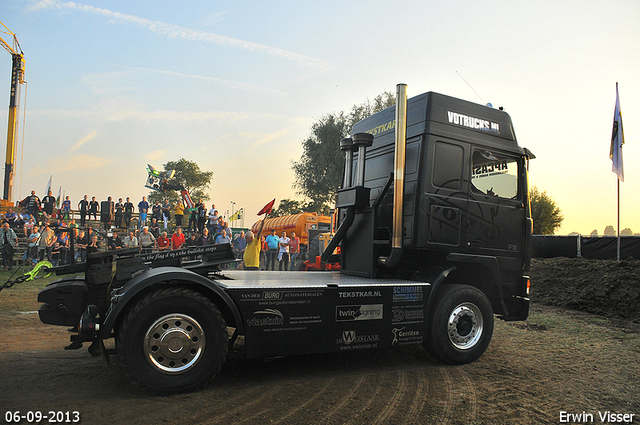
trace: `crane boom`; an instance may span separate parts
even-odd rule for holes
[[[18,132],[18,123],[20,92],[20,88],[21,84],[25,83],[24,77],[25,73],[25,62],[24,55],[15,34],[8,29],[2,22],[0,22],[6,31],[0,30],[0,33],[10,35],[12,39],[12,45],[8,44],[0,35],[0,43],[12,56],[12,71],[10,95],[7,140],[5,171],[4,188],[2,200],[3,204],[11,205],[12,195],[14,168],[16,153],[16,144]]]

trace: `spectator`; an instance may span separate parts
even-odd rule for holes
[[[216,237],[221,234],[223,228],[225,227],[224,223],[224,219],[222,216],[218,217],[218,218],[216,226],[215,226],[213,231],[216,236]]]
[[[17,215],[13,210],[12,208],[8,208],[6,213],[4,214],[3,218],[3,222],[9,223],[10,227],[16,227],[16,221]]]
[[[15,247],[17,246],[17,236],[14,230],[5,222],[0,229],[0,240],[2,244],[2,253],[3,269],[12,270],[13,266],[13,259]]]
[[[22,212],[17,212],[16,215],[16,226],[19,227],[23,227],[32,217],[25,208],[24,210],[23,208]],[[34,221],[35,223],[35,218]]]
[[[101,216],[101,221],[103,224],[105,231],[109,230],[114,219],[114,204],[110,195],[107,200],[101,202],[100,214]]]
[[[185,243],[185,237],[182,231],[181,227],[177,227],[176,232],[172,235],[171,240],[171,247],[173,250],[181,248]]]
[[[204,229],[207,218],[207,212],[206,207],[202,201],[203,200],[199,200],[199,203],[196,205],[198,209],[198,231],[201,235],[202,234]]]
[[[276,234],[275,229],[273,229],[270,235],[266,237],[265,241],[268,249],[267,254],[267,266],[266,270],[269,270],[271,266],[271,270],[275,271],[275,264],[278,254],[279,242],[279,238]]]
[[[203,246],[210,245],[214,244],[214,240],[212,236],[209,233],[209,229],[205,227],[203,234],[199,237],[197,237],[197,246]]]
[[[116,228],[120,228],[122,224],[124,208],[124,204],[122,198],[119,198],[117,204],[116,202],[114,207],[115,211],[115,217],[114,224]]]
[[[229,239],[232,239],[232,231],[230,227],[229,228],[229,223],[223,221],[222,223],[222,227],[226,232],[228,238],[229,236]]]
[[[97,215],[99,211],[99,204],[96,200],[96,196],[93,196],[91,201],[89,202],[89,206],[88,215],[90,220],[92,214],[94,217],[94,221],[97,221]]]
[[[56,198],[52,196],[52,191],[49,190],[47,196],[45,196],[42,200],[43,210],[45,214],[45,218],[50,218],[52,217],[54,208],[56,204]]]
[[[36,196],[35,190],[31,190],[31,195],[26,198],[20,203],[27,208],[29,214],[33,216],[37,223],[40,214],[41,204],[39,197]]]
[[[88,240],[85,234],[84,230],[80,230],[77,236],[75,245],[77,249],[75,256],[75,261],[85,262],[87,258],[86,255],[86,249],[88,245]]]
[[[123,216],[124,222],[126,228],[129,228],[130,226],[132,215],[135,209],[134,205],[130,202],[130,198],[128,196],[125,203],[124,204],[124,212]]]
[[[162,216],[164,223],[164,230],[167,230],[168,224],[171,218],[171,206],[168,200],[166,198],[163,200],[162,209]]]
[[[191,247],[198,246],[198,242],[197,237],[195,232],[194,232],[190,234],[190,236],[186,239],[185,246],[187,247]]]
[[[295,270],[295,263],[300,251],[300,238],[296,236],[296,232],[291,232],[290,242],[289,243],[290,265],[290,270]]]
[[[50,227],[48,223],[45,223],[43,231],[42,230],[38,248],[39,261],[45,259],[45,254],[48,261],[51,261],[51,249],[55,240],[55,233]]]
[[[50,260],[53,266],[56,267],[60,265],[60,257],[62,252],[61,249],[59,242],[56,240],[52,246],[50,256]]]
[[[28,237],[28,246],[26,254],[26,257],[31,259],[34,264],[37,263],[37,249],[38,239],[40,238],[40,234],[38,226],[33,226],[32,230]]]
[[[251,231],[247,232],[245,236],[246,244],[246,248],[244,252],[243,261],[240,263],[239,268],[243,268],[247,270],[260,270],[260,253],[261,241],[260,236],[263,229],[264,223],[264,219],[256,236]]]
[[[169,250],[170,248],[170,240],[167,236],[167,232],[163,232],[159,238],[158,237],[157,243],[158,249],[161,251]]]
[[[174,210],[175,222],[176,220],[176,226],[182,226],[182,222],[184,213],[184,207],[182,201],[178,201]]]
[[[67,264],[68,257],[69,251],[69,240],[68,236],[66,232],[62,232],[57,235],[56,241],[55,239],[54,246],[57,242],[58,245],[59,257],[58,265],[62,265]]]
[[[222,244],[226,243],[230,244],[232,242],[231,241],[227,235],[225,229],[223,229],[221,234],[218,235],[215,240],[215,244]]]
[[[99,252],[100,249],[97,235],[93,233],[90,237],[90,242],[87,246],[86,250],[87,254],[93,253],[95,252]]]
[[[127,237],[125,237],[124,244],[126,248],[131,248],[140,246],[139,245],[138,240],[139,239],[135,236],[133,231],[129,231],[129,233]]]
[[[187,211],[189,215],[188,230],[191,231],[195,232],[197,230],[198,216],[198,209],[195,205],[192,207],[187,209]]]
[[[260,263],[265,265],[264,271],[265,269],[266,271],[266,267],[268,255],[268,245],[267,245],[265,236],[261,236],[260,239],[261,250],[260,251]]]
[[[208,217],[208,222],[207,226],[209,230],[209,233],[213,235],[217,233],[217,227],[219,215],[217,209],[215,209],[215,204],[212,204],[212,208],[209,210]]]
[[[149,205],[147,201],[145,195],[144,197],[143,195],[141,203],[140,201],[138,205],[139,217],[138,228],[140,229],[146,225],[147,218],[147,214],[149,209]]]
[[[279,245],[279,252],[278,256],[279,264],[279,271],[287,271],[289,268],[289,244],[290,240],[287,236],[286,231],[283,231],[279,240],[278,247]]]
[[[87,199],[87,195],[84,195],[83,199],[78,203],[78,208],[80,212],[80,226],[84,227],[86,223],[86,217],[88,213],[89,203]]]
[[[242,229],[240,233],[234,240],[233,246],[235,251],[235,257],[238,258],[243,258],[244,252],[246,248],[246,244],[245,233]]]
[[[146,225],[142,230],[142,231],[139,235],[138,239],[143,253],[151,253],[154,248],[156,243],[156,239],[153,234],[149,232],[149,229]]]
[[[62,218],[69,219],[71,218],[71,202],[69,198],[69,196],[66,196],[64,201],[62,203]]]
[[[152,218],[151,223],[148,227],[149,227],[149,232],[156,238],[158,238],[160,234],[160,228],[155,218]]]
[[[117,233],[115,229],[112,233],[111,238],[110,236],[107,240],[107,244],[108,250],[114,250],[125,247],[124,243]]]
[[[156,200],[152,206],[151,209],[152,211],[151,218],[155,218],[158,223],[162,218],[162,208],[158,200]]]

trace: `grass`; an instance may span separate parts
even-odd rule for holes
[[[0,313],[12,313],[16,312],[33,311],[38,310],[40,303],[37,302],[37,295],[47,284],[58,278],[53,275],[46,278],[17,283],[13,287],[5,288],[0,292]],[[11,272],[7,271],[0,271],[0,285],[4,285],[10,279],[14,280],[22,275],[21,271],[13,275],[15,270]]]

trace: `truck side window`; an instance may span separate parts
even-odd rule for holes
[[[516,159],[507,157],[484,150],[475,150],[473,154],[473,165],[471,178],[472,186],[472,190],[482,193],[489,196],[510,199],[515,199],[518,195],[518,163]]]
[[[440,187],[455,190],[460,190],[461,186],[463,170],[463,156],[464,152],[462,147],[444,142],[436,142],[435,147],[433,171],[432,182],[434,187]]]

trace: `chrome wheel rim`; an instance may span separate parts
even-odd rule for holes
[[[144,352],[150,364],[165,374],[176,374],[185,372],[194,366],[202,357],[206,342],[203,329],[197,321],[188,315],[180,314],[170,314],[157,319],[149,328],[144,338]]]
[[[472,348],[477,344],[481,337],[483,332],[483,319],[482,312],[475,304],[467,302],[459,305],[451,312],[448,321],[448,333],[449,339],[454,346],[460,350],[464,350]]]

